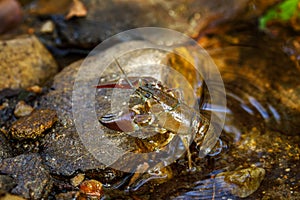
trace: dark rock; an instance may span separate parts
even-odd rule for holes
[[[85,171],[89,169],[100,168],[102,169],[106,167],[92,156],[85,148],[77,134],[75,128],[66,128],[60,127],[55,129],[56,136],[52,137],[53,136],[47,136],[43,139],[46,143],[41,154],[46,165],[49,166],[52,173],[57,174],[68,176],[73,175],[77,170]]]
[[[43,139],[46,142],[42,152],[42,156],[46,163],[51,169],[52,173],[70,176],[78,170],[86,171],[85,170],[98,167],[103,168],[103,167],[85,148],[81,142],[73,123],[72,118],[72,99],[71,101],[74,80],[76,75],[77,70],[81,63],[81,61],[72,64],[55,77],[52,89],[43,99],[41,106],[46,108],[55,109],[58,115],[60,124],[57,125],[54,130],[56,136],[48,135]]]
[[[23,196],[25,198],[36,199],[40,199],[47,196],[52,187],[52,182],[51,177],[48,170],[42,163],[41,157],[37,154],[25,154],[11,158],[7,158],[1,161],[0,168],[0,172],[3,174],[7,174],[14,177],[17,186],[13,188],[11,192],[15,194]]]
[[[13,178],[7,175],[0,175],[0,189],[5,191],[9,191],[14,187],[15,187],[16,184]]]
[[[4,89],[0,91],[0,125],[4,130],[8,130],[12,123],[16,121],[16,117],[18,117],[13,113],[18,109],[16,109],[18,102],[23,102],[32,107],[36,107],[38,104],[39,98],[39,94],[21,89]]]
[[[65,20],[65,17],[61,15],[53,15],[52,19],[56,25],[59,37],[57,44],[59,46],[70,46],[84,48],[92,48],[109,37],[123,31],[134,28],[151,26],[162,27],[177,30],[190,36],[195,37],[202,31],[209,29],[226,22],[234,20],[238,15],[238,20],[248,20],[253,18],[261,13],[269,6],[275,3],[277,0],[268,1],[266,4],[259,1],[254,3],[248,0],[239,0],[221,1],[215,0],[211,1],[199,0],[193,0],[187,1],[183,0],[177,1],[163,1],[159,0],[151,1],[145,1],[129,0],[123,1],[117,0],[113,1],[93,0],[84,0],[83,2],[87,8],[88,12],[86,17],[82,18],[76,18],[69,20]],[[256,7],[253,10],[249,9],[250,6]]]
[[[11,146],[9,142],[4,135],[4,134],[1,130],[0,133],[0,162],[3,159],[7,158],[12,156],[12,150]]]

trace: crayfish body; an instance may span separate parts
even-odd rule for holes
[[[209,125],[209,120],[198,111],[192,108],[183,102],[178,94],[172,90],[165,87],[153,78],[149,77],[143,78],[128,78],[125,80],[131,84],[126,84],[126,82],[122,82],[119,84],[114,84],[98,85],[97,88],[116,88],[129,89],[136,88],[130,97],[129,108],[127,111],[122,111],[115,113],[110,113],[102,116],[99,120],[103,125],[113,130],[125,132],[131,132],[143,129],[151,130],[155,131],[159,130],[160,133],[169,132],[179,135],[187,151],[189,168],[192,168],[191,152],[190,154],[189,146],[193,137],[197,145],[201,145],[204,137],[207,132]],[[133,81],[128,79],[134,79]]]

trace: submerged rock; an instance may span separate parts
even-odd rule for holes
[[[37,84],[42,84],[50,78],[58,71],[58,67],[52,56],[38,39],[34,36],[27,36],[19,38],[5,41],[0,41],[0,61],[1,59],[0,68],[1,72],[0,81],[0,90],[6,88],[25,88]]]
[[[237,171],[225,172],[221,173],[216,176],[216,179],[222,179],[227,183],[223,186],[228,187],[231,193],[239,197],[243,198],[247,197],[256,191],[260,185],[265,176],[265,170],[262,168],[254,167],[250,167],[250,168],[235,170]]]
[[[10,191],[14,194],[20,195],[25,198],[36,199],[40,199],[47,196],[52,187],[52,182],[50,174],[48,169],[43,165],[41,157],[37,154],[24,154],[11,158],[6,158],[0,162],[0,173],[7,174],[13,177],[17,185]]]
[[[257,190],[265,175],[265,171],[263,168],[255,167],[248,167],[250,168],[238,169],[228,172],[223,172],[211,177],[211,178],[198,181],[193,184],[193,189],[181,195],[173,198],[177,200],[184,199],[222,199],[225,197],[235,199],[237,197],[244,198],[249,196]]]

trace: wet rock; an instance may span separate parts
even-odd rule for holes
[[[238,169],[228,172],[223,172],[216,175],[208,179],[200,180],[194,183],[192,190],[188,188],[188,192],[178,196],[174,193],[175,197],[176,200],[183,199],[221,199],[225,197],[231,199],[235,199],[238,197],[243,198],[247,197],[256,191],[260,185],[260,184],[264,178],[265,174],[265,170],[263,168],[255,167],[248,167],[250,168]]]
[[[52,187],[52,182],[51,177],[48,170],[42,163],[41,157],[37,154],[25,154],[11,158],[7,158],[1,161],[0,166],[0,172],[12,176],[17,184],[17,186],[13,188],[11,192],[14,194],[20,195],[25,198],[36,199],[40,199],[47,196],[49,192]]]
[[[20,91],[8,89],[3,89],[5,90],[0,91],[0,125],[4,130],[8,130],[8,128],[11,124],[12,122],[16,120],[14,114],[13,114],[15,107],[17,101],[12,99],[16,98],[16,97]]]
[[[12,149],[10,144],[9,142],[4,135],[4,134],[0,129],[0,162],[3,159],[10,157],[14,154],[12,154]]]
[[[106,167],[92,156],[85,148],[81,142],[74,127],[72,128],[57,127],[55,129],[56,135],[47,135],[43,139],[45,145],[41,153],[46,165],[49,166],[52,173],[61,175],[70,176],[79,171],[85,171],[89,169],[100,168],[102,169]]]
[[[0,190],[6,191],[10,191],[16,184],[13,178],[7,175],[0,175]]]
[[[6,88],[18,88],[31,86],[35,84],[42,84],[50,78],[57,72],[58,68],[52,56],[51,55],[35,36],[24,36],[24,37],[16,39],[4,41],[0,41],[0,47],[1,51],[0,58],[1,62],[0,67],[2,74],[0,77],[0,90]]]
[[[29,115],[33,110],[33,108],[29,105],[27,104],[23,101],[19,101],[16,106],[14,111],[14,115],[17,117],[23,117]]]
[[[40,30],[41,33],[52,33],[54,31],[55,27],[54,23],[50,20],[48,21],[46,21],[42,26]]]
[[[255,167],[251,167],[251,168],[242,169],[230,172],[226,172],[218,174],[215,179],[222,179],[228,184],[227,186],[232,189],[229,190],[232,194],[237,196],[243,198],[247,197],[256,191],[260,185],[265,176],[265,170],[262,168]]]
[[[55,136],[47,135],[43,139],[45,142],[45,146],[41,153],[46,163],[50,168],[52,173],[70,176],[74,174],[78,170],[84,171],[88,169],[98,168],[104,168],[105,166],[92,156],[86,149],[82,143],[76,130],[72,118],[72,94],[74,81],[77,73],[76,73],[82,61],[78,61],[65,68],[65,69],[54,78],[53,89],[46,95],[44,97],[41,103],[41,107],[55,109],[58,115],[60,125],[55,126]]]
[[[44,131],[52,127],[52,126],[57,120],[57,116],[55,111],[47,109],[43,109],[45,110],[35,110],[31,115],[21,118],[15,122],[14,122],[10,128],[10,132],[13,138],[21,140],[24,139],[34,139],[40,136],[44,133]]]
[[[51,86],[52,90],[46,95],[43,98],[41,102],[41,107],[44,107],[56,110],[58,116],[59,116],[60,120],[63,120],[63,125],[65,126],[69,126],[73,125],[73,121],[71,120],[72,116],[72,104],[71,106],[73,86],[75,79],[77,75],[77,72],[82,62],[82,60],[73,63],[68,66],[59,73],[54,77],[53,85]]]

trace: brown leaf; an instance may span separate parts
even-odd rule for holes
[[[65,17],[66,20],[68,20],[75,16],[78,17],[85,17],[87,14],[87,10],[83,3],[79,0],[73,0],[73,2],[68,13]]]

